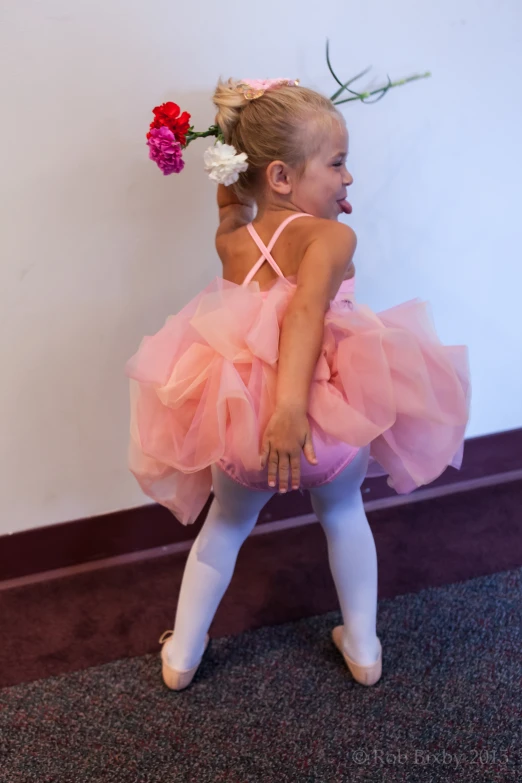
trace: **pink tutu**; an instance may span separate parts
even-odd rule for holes
[[[281,322],[294,289],[287,279],[279,277],[269,292],[261,292],[256,281],[241,286],[218,278],[151,337],[146,337],[125,370],[131,379],[131,423],[130,468],[146,495],[169,508],[184,525],[194,522],[211,492],[211,464],[236,464],[245,475],[260,476],[259,448],[264,430],[274,408]],[[345,455],[371,443],[371,456],[398,493],[407,493],[436,479],[450,464],[460,468],[464,435],[468,419],[470,394],[467,349],[463,346],[443,346],[436,335],[426,303],[414,299],[377,315],[365,306],[352,303],[351,280],[341,289],[326,316],[323,346],[310,391],[309,410],[313,440],[345,448]]]

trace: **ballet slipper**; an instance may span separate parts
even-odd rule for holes
[[[161,653],[162,667],[162,677],[165,684],[171,690],[179,691],[188,687],[191,683],[199,667],[201,661],[194,667],[185,671],[179,671],[170,666],[167,659],[165,642],[172,636],[173,632],[171,629],[163,633],[158,642],[163,645]],[[204,654],[209,644],[210,639],[207,633],[205,643]]]
[[[368,686],[374,685],[380,678],[382,673],[382,647],[379,639],[379,653],[376,661],[372,664],[363,666],[350,659],[344,651],[343,644],[343,626],[336,626],[332,632],[332,639],[335,645],[342,655],[353,677],[358,683]]]

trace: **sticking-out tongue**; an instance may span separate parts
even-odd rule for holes
[[[352,212],[352,205],[345,199],[338,202],[342,210],[345,214],[351,214]]]

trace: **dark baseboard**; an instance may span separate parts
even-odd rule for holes
[[[84,519],[38,528],[0,537],[0,582],[131,554],[192,541],[202,527],[211,499],[194,525],[183,527],[163,506],[149,505]],[[450,468],[430,486],[429,491],[439,496],[455,492],[462,488],[475,488],[487,483],[502,482],[503,478],[522,470],[522,428],[466,440],[462,470],[457,471]],[[260,514],[259,525],[306,516],[312,513],[308,493],[292,492],[285,496],[275,495]],[[428,497],[424,488],[409,496],[398,497],[387,485],[385,478],[368,479],[363,486],[363,495],[366,505],[375,508],[410,503],[418,493],[420,497]]]

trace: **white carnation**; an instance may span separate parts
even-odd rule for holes
[[[237,154],[236,150],[233,146],[217,141],[216,144],[206,150],[204,156],[205,169],[209,174],[209,178],[217,183],[229,186],[237,181],[240,173],[246,171],[248,166],[246,153]]]

